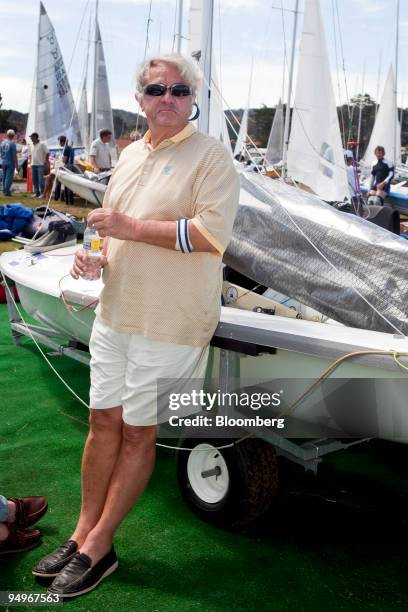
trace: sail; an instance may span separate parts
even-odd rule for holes
[[[337,113],[328,60],[328,55],[319,4],[319,0],[305,0],[304,24],[301,42],[299,63],[291,132],[288,150],[288,172],[296,180],[308,186],[317,194],[327,200],[343,200],[345,196],[350,196]]]
[[[244,148],[247,137],[248,127],[248,107],[246,107],[243,113],[239,130],[234,150],[234,157],[241,154],[241,153]]]
[[[228,150],[232,153],[220,87],[212,49],[212,25],[209,13],[209,3],[202,0],[191,0],[189,15],[189,46],[190,54],[197,59],[204,76],[201,90],[197,100],[201,113],[198,123],[198,128],[221,141],[227,146]],[[208,87],[211,78],[211,88]],[[209,112],[208,105],[211,99]]]
[[[283,155],[284,120],[283,111],[283,105],[281,100],[279,100],[279,104],[276,108],[272,125],[268,140],[266,153],[265,157],[266,165],[272,166],[277,164],[282,161]]]
[[[87,97],[87,76],[85,75],[83,82],[79,104],[78,111],[78,116],[79,124],[83,145],[87,147],[89,146],[89,119]]]
[[[219,83],[217,72],[215,65],[214,56],[213,57],[212,63],[211,94],[210,116],[209,127],[209,135],[224,143],[224,144],[232,156],[232,149],[228,131],[226,117],[223,106],[222,94]]]
[[[385,157],[390,161],[394,163],[400,163],[401,159],[400,149],[401,135],[401,128],[398,120],[397,107],[395,97],[395,81],[393,67],[390,66],[385,84],[383,93],[373,129],[366,151],[361,163],[363,167],[369,169],[376,161],[374,150],[377,145],[382,145],[385,149]]]
[[[96,17],[95,26],[95,46],[94,69],[93,97],[92,104],[91,131],[91,140],[97,139],[100,129],[107,128],[114,134],[113,118],[111,105],[106,65],[99,24]],[[113,137],[110,143],[112,147],[114,146]]]
[[[36,65],[31,93],[29,110],[26,128],[26,137],[35,131],[36,119],[36,100],[37,78],[37,67]]]
[[[251,66],[248,93],[247,103],[241,121],[240,127],[237,138],[234,151],[234,157],[235,157],[241,154],[245,146],[246,142],[248,138],[248,118],[250,106],[250,101],[252,85],[253,69],[253,59],[252,57]]]
[[[56,145],[59,135],[67,135],[68,141],[79,147],[82,144],[77,115],[71,90],[60,49],[54,28],[43,5],[40,1],[40,15],[38,31],[38,43],[36,69],[26,133],[28,135],[34,131],[38,132],[41,141],[45,142],[49,145]]]

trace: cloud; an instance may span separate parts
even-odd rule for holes
[[[250,99],[250,103],[251,107],[259,107],[263,104],[270,105],[275,105],[281,95],[282,69],[280,65],[265,61],[258,61],[254,67],[253,80],[253,84]],[[248,96],[248,92],[250,69],[250,57],[248,62],[225,66],[222,71],[221,87],[225,98],[225,103],[230,108],[235,109],[244,107]]]
[[[355,0],[355,4],[357,9],[364,13],[371,14],[375,13],[379,13],[385,10],[389,10],[389,3],[382,0]]]
[[[145,0],[105,0],[104,4],[108,5],[109,4],[116,5],[120,4],[123,5],[133,6],[131,5],[138,6],[142,5],[147,7],[149,3]],[[171,0],[162,0],[162,4],[170,4],[174,7],[174,2],[171,2]]]
[[[26,57],[26,52],[21,46],[17,47],[12,47],[4,46],[0,45],[0,64],[3,63],[3,60],[18,59],[22,59]],[[6,67],[9,68],[9,66]]]
[[[0,79],[0,89],[3,99],[3,108],[17,110],[23,113],[27,113],[29,109],[28,108],[30,101],[30,96],[32,88],[32,79],[28,79],[12,76],[7,77],[1,76]],[[27,96],[22,96],[22,92],[27,92]]]
[[[37,3],[29,2],[31,3],[26,4],[22,1],[18,2],[12,2],[5,0],[1,0],[0,5],[0,15],[9,15],[18,17],[19,16],[29,16],[38,15],[39,12]]]
[[[220,6],[221,12],[233,11],[252,10],[260,8],[265,7],[265,3],[261,3],[261,0],[222,0]]]

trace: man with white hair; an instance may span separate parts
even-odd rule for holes
[[[38,577],[56,577],[48,590],[70,598],[89,591],[116,569],[118,562],[112,544],[115,531],[146,488],[154,466],[157,429],[157,380],[204,378],[210,341],[219,320],[222,276],[222,255],[230,239],[238,202],[239,182],[231,157],[222,143],[199,132],[189,123],[201,74],[195,61],[175,53],[149,59],[141,65],[137,75],[136,98],[146,115],[149,129],[143,138],[124,149],[110,181],[102,208],[91,212],[87,219],[107,241],[106,253],[102,260],[104,283],[90,342],[91,361],[90,430],[84,451],[82,471],[82,505],[79,520],[71,537],[58,549],[40,561],[33,572]],[[71,274],[76,278],[86,274],[88,257],[78,250]]]
[[[18,164],[16,146],[14,141],[15,137],[15,131],[9,128],[6,133],[6,139],[0,144],[0,155],[2,164],[3,180],[3,192],[4,196],[9,197],[11,196],[11,189],[15,170],[18,170]]]

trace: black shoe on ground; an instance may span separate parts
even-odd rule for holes
[[[59,573],[70,561],[78,550],[78,546],[76,542],[72,540],[68,540],[61,545],[58,549],[41,559],[32,571],[33,575],[44,578],[55,578]]]
[[[64,598],[76,597],[91,591],[106,577],[113,573],[118,568],[118,561],[113,547],[103,558],[92,567],[90,557],[85,554],[77,552],[74,556],[54,580],[48,589],[48,593],[54,594],[58,594]]]

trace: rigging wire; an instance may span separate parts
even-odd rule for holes
[[[376,107],[375,116],[377,115],[379,107],[379,95],[380,83],[382,64],[382,47],[380,50],[377,79],[376,96]]]
[[[218,5],[218,22],[219,44],[219,50],[218,54],[219,60],[219,68],[218,66],[219,78],[220,88],[222,91],[223,85],[223,81],[222,58],[223,51],[222,42],[222,31],[221,8],[221,3],[219,0]]]
[[[149,33],[151,22],[153,21],[151,17],[152,11],[152,4],[153,0],[150,0],[149,6],[148,17],[146,25],[146,31],[145,46],[143,60],[146,60],[147,54],[148,49],[150,49],[149,37]],[[140,111],[137,114],[136,125],[136,129],[135,127],[136,134],[139,130]]]
[[[77,32],[77,34],[73,49],[68,67],[67,73],[69,76],[78,43],[86,13],[90,4],[90,0],[87,0],[87,2],[84,10],[82,16],[79,28]]]
[[[342,32],[340,24],[340,19],[338,5],[338,0],[335,0],[338,27],[339,39],[341,56],[342,60],[342,66],[344,77],[345,88],[346,98],[349,116],[350,118],[350,103],[348,87],[346,71],[345,62],[343,43]]]
[[[332,9],[333,31],[334,46],[335,54],[336,71],[338,94],[338,100],[340,107],[340,112],[342,131],[342,140],[343,148],[346,148],[346,135],[344,119],[343,112],[343,106],[341,102],[341,93],[339,71],[338,55],[337,42],[337,33],[335,17],[335,9],[334,4],[335,0],[332,0]]]
[[[151,17],[152,11],[152,4],[153,0],[150,0],[149,6],[149,10],[146,28],[145,48],[144,51],[144,59],[145,61],[147,55],[147,51],[150,50],[150,43],[149,36],[150,26],[152,22],[153,21]]]
[[[173,33],[172,52],[175,52],[176,44],[176,40],[177,34],[180,35],[180,33],[177,33],[176,29],[177,27],[177,22],[178,8],[180,0],[176,0],[174,11]]]
[[[281,19],[283,34],[283,63],[282,86],[282,121],[281,136],[281,140],[280,144],[283,152],[284,142],[284,122],[285,120],[283,112],[285,96],[286,75],[289,71],[287,56],[286,35],[284,13],[283,0],[281,0]]]

